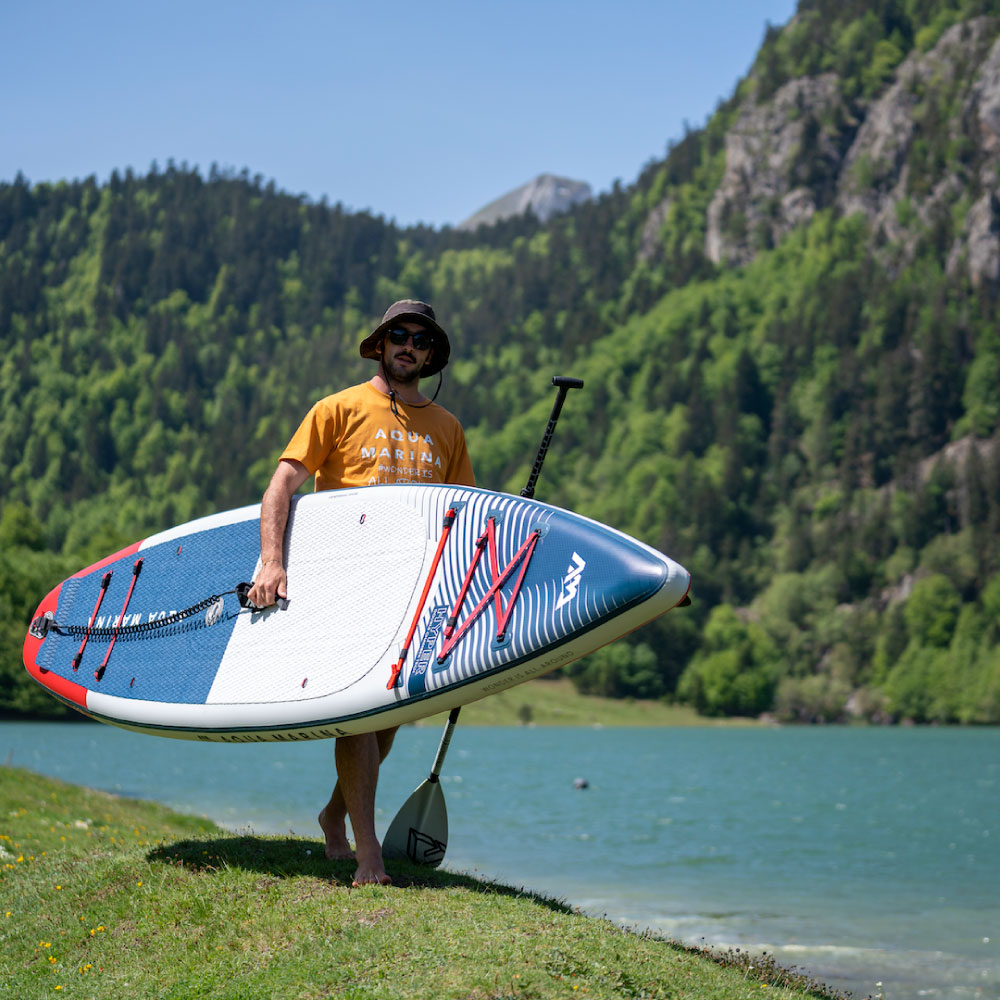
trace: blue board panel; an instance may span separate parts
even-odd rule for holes
[[[484,494],[487,505],[472,518],[473,535],[484,530],[488,521],[494,521],[497,555],[495,571],[488,556],[483,555],[469,581],[468,595],[459,618],[470,617],[472,607],[480,607],[492,584],[509,566],[514,568],[500,592],[501,613],[508,608],[521,568],[516,556],[534,532],[540,537],[531,555],[504,636],[498,637],[492,601],[479,620],[443,658],[433,658],[429,668],[433,674],[443,674],[444,684],[454,684],[496,670],[505,669],[596,628],[611,618],[651,598],[662,588],[669,572],[662,557],[634,540],[603,525],[534,501],[505,498],[502,506],[489,504],[497,495]],[[408,688],[410,695],[421,693],[427,684],[421,650],[414,664]],[[450,598],[458,593],[462,575],[449,578],[445,592]],[[463,572],[469,563],[461,562]]]
[[[137,559],[143,561],[123,622],[124,626],[154,621],[250,580],[258,557],[258,521],[248,520],[177,538],[124,557],[85,576],[68,580],[61,589],[55,619],[60,625],[87,625],[100,591],[102,577],[110,570],[112,577],[94,626],[112,628],[124,605]],[[90,690],[124,698],[195,704],[204,703],[238,615],[242,612],[235,594],[225,596],[223,614],[209,627],[203,611],[177,624],[132,635],[122,635],[116,640],[101,681],[95,677],[111,642],[105,633],[90,637],[78,670],[74,672],[71,665],[82,638],[50,632],[39,653],[37,664]]]
[[[668,573],[662,561],[650,556],[649,551],[630,538],[600,525],[557,511],[552,516],[553,531],[557,527],[566,532],[572,556],[565,565],[546,565],[543,548],[537,572],[539,576],[550,575],[562,581],[556,605],[568,606],[579,595],[582,607],[624,608],[646,599],[661,587]]]

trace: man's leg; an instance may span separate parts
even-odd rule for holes
[[[349,843],[346,832],[346,820],[347,810],[339,779],[335,785],[329,801],[320,812],[318,821],[325,835],[325,854],[328,859],[335,860],[354,859],[354,852]]]
[[[357,849],[358,869],[355,878],[356,884],[391,881],[384,870],[380,846],[374,832],[374,804],[379,766],[390,751],[396,731],[395,727],[374,733],[337,738],[335,751],[338,779],[330,799],[317,818],[326,838],[326,857],[333,859],[354,858],[346,834],[345,817],[350,814]]]

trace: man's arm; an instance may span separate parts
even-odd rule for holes
[[[288,518],[291,498],[310,475],[306,467],[296,460],[281,459],[264,494],[261,507],[260,530],[262,566],[248,595],[250,600],[260,608],[274,604],[277,597],[287,598],[287,579],[284,564],[284,536]]]

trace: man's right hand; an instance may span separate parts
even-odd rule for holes
[[[285,569],[279,561],[270,561],[262,566],[248,594],[249,600],[258,607],[268,607],[276,603],[277,598],[287,598],[287,581]]]

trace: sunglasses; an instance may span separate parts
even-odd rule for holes
[[[388,331],[387,335],[390,342],[398,347],[404,345],[412,338],[413,347],[421,351],[430,349],[433,345],[434,339],[432,334],[421,331],[413,333],[402,328],[393,328]]]

